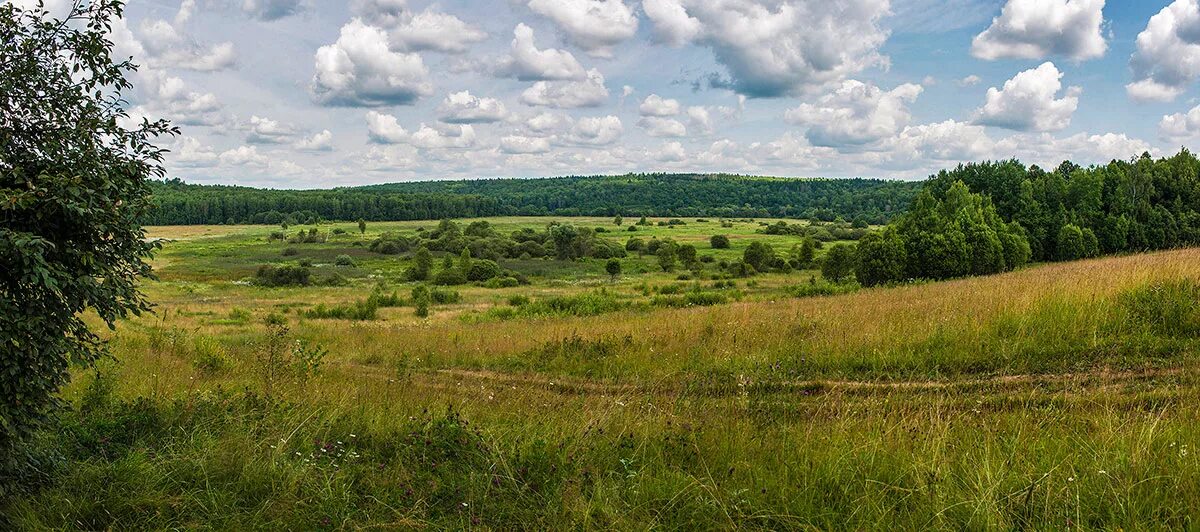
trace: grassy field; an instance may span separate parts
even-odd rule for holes
[[[673,308],[653,303],[665,293],[712,288],[713,279],[684,280],[657,270],[653,257],[629,257],[622,278],[611,280],[600,261],[503,264],[530,273],[531,284],[510,288],[458,287],[460,302],[435,305],[429,318],[417,318],[409,305],[381,309],[377,320],[306,319],[304,310],[363,299],[380,288],[407,296],[406,257],[373,255],[361,245],[383,232],[432,227],[434,223],[369,224],[366,236],[344,223],[347,234],[282,257],[283,244],[265,241],[272,227],[169,227],[152,229],[152,236],[169,240],[154,263],[161,279],[145,285],[159,312],[122,323],[112,335],[115,358],[77,376],[64,396],[73,404],[31,450],[30,492],[0,508],[14,528],[408,529],[413,528],[539,529],[1065,529],[1196,528],[1200,514],[1200,379],[1200,250],[1185,250],[1031,267],[1006,275],[796,298],[817,271],[764,274],[723,286],[724,304]],[[646,227],[637,237],[671,237],[718,258],[733,259],[755,238],[787,251],[799,238],[756,234],[759,222],[688,222],[685,227]],[[338,287],[260,288],[243,282],[261,264],[310,259],[319,270],[341,254],[352,254],[357,266],[338,269],[352,282]],[[519,314],[509,300],[584,296],[598,292],[625,304],[584,316]],[[536,219],[491,219],[503,231],[547,223]],[[710,250],[709,235],[729,234],[731,250]],[[572,219],[576,225],[612,225],[609,219]],[[605,236],[623,242],[630,234],[617,230]]]

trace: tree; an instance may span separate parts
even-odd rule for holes
[[[857,257],[856,279],[864,286],[873,286],[898,281],[904,278],[907,261],[907,253],[904,242],[895,230],[886,230],[882,232],[873,232],[863,236],[856,247]]]
[[[576,240],[579,235],[578,231],[573,225],[554,225],[550,231],[550,237],[553,242],[557,260],[571,260],[579,258],[576,244]]]
[[[675,269],[677,261],[676,249],[674,244],[670,242],[663,242],[658,248],[656,254],[658,263],[661,269],[665,272],[670,272]]]
[[[691,268],[697,261],[697,250],[693,245],[687,244],[676,245],[676,255],[680,262],[686,267]]]
[[[613,220],[613,223],[618,226],[621,226],[623,223],[623,217],[620,215],[616,215]]]
[[[611,279],[615,281],[622,273],[622,265],[620,259],[612,258],[606,262],[605,268],[606,272],[610,275]]]
[[[466,277],[471,268],[472,262],[472,255],[470,249],[466,247],[461,250],[458,267],[463,276]]]
[[[776,256],[774,250],[769,244],[759,241],[755,241],[750,244],[743,253],[743,262],[751,266],[758,272],[768,272],[776,260]]]
[[[411,281],[422,281],[428,279],[432,270],[433,264],[433,258],[431,253],[427,247],[421,246],[414,255],[414,263],[406,272],[407,279]]]
[[[728,249],[730,246],[730,239],[725,235],[713,235],[710,239],[710,244],[711,248],[716,249]]]
[[[413,287],[412,293],[412,297],[415,309],[414,313],[416,317],[424,318],[429,316],[429,309],[431,301],[431,294],[429,288],[423,284]]]
[[[800,267],[810,267],[815,259],[816,247],[816,240],[810,237],[805,237],[801,244],[796,258]]]
[[[841,282],[854,275],[855,265],[855,252],[854,247],[848,244],[841,243],[831,246],[821,261],[821,268],[822,276],[834,282]]]
[[[1080,259],[1087,256],[1087,246],[1083,231],[1079,226],[1069,224],[1062,227],[1057,236],[1057,246],[1056,251],[1058,260],[1067,261]]]
[[[365,234],[366,228],[367,226],[365,220],[361,218],[359,218],[357,222],[358,228],[360,232],[360,234]]]
[[[136,286],[137,279],[151,274],[147,260],[159,245],[146,239],[140,223],[152,209],[150,179],[163,178],[162,151],[153,145],[154,138],[179,132],[165,121],[147,122],[125,128],[127,103],[121,96],[133,87],[127,77],[136,67],[114,57],[108,35],[114,21],[122,17],[122,3],[113,0],[73,3],[66,24],[38,8],[23,10],[8,2],[0,7],[0,354],[0,469],[12,462],[11,446],[46,418],[57,391],[67,380],[69,363],[89,365],[107,353],[106,344],[88,326],[82,316],[90,310],[111,329],[119,318],[149,310],[150,306]]]

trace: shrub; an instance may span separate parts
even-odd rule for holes
[[[289,286],[308,286],[311,282],[311,271],[307,268],[299,266],[289,265],[273,266],[275,265],[263,265],[257,270],[255,278],[255,284],[262,286],[272,287]]]
[[[337,256],[335,260],[335,265],[341,267],[352,267],[356,265],[355,261],[348,255],[343,254]]]
[[[484,259],[471,261],[466,273],[466,280],[476,282],[480,282],[489,280],[502,275],[502,270],[496,262]]]
[[[495,277],[487,281],[484,285],[487,288],[497,289],[500,288],[509,288],[519,286],[521,283],[517,278],[509,276],[503,277]]]
[[[431,301],[431,296],[429,288],[424,285],[418,285],[412,289],[412,297],[415,309],[414,314],[421,319],[429,316],[429,309]]]
[[[713,235],[710,239],[710,244],[713,249],[726,249],[730,248],[730,240],[728,236],[722,235]]]
[[[453,304],[461,302],[462,298],[459,292],[453,290],[439,289],[435,288],[435,289],[430,290],[430,297],[431,301],[437,304]]]
[[[294,256],[298,254],[298,250],[296,248],[288,247],[282,250],[281,253],[282,256]]]
[[[298,265],[302,267],[309,268],[313,267],[313,263],[311,259],[307,258],[306,258],[298,260]]]

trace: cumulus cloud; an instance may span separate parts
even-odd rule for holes
[[[655,158],[661,162],[679,162],[686,160],[686,151],[680,142],[672,141],[663,144],[657,151]]]
[[[1141,101],[1172,101],[1185,91],[1187,87],[1200,76],[1200,0],[1176,0],[1151,18],[1146,28],[1136,38],[1136,49],[1131,58],[1130,63],[1134,76],[1134,81],[1126,86],[1127,92],[1131,98]]]
[[[136,38],[123,21],[113,27],[115,50],[119,56],[132,55],[138,60],[154,68],[177,68],[200,71],[218,71],[232,67],[237,60],[232,42],[226,42],[205,46],[181,29],[190,20],[195,8],[195,0],[184,0],[172,21],[160,19],[145,19],[139,24]]]
[[[693,135],[708,135],[714,132],[714,124],[710,113],[706,108],[698,106],[694,106],[688,108],[686,113],[688,117],[688,131]]]
[[[570,118],[560,113],[543,112],[525,120],[523,125],[531,132],[540,136],[544,136],[560,132],[565,130],[571,126],[572,122]]]
[[[384,27],[393,27],[401,23],[409,14],[407,0],[353,0],[351,4],[351,11],[369,24]]]
[[[674,99],[665,99],[656,94],[651,94],[644,99],[639,107],[639,112],[642,116],[653,117],[664,117],[673,116],[679,114],[681,109],[680,103]]]
[[[357,18],[342,27],[338,40],[333,44],[320,47],[315,56],[315,70],[310,89],[315,100],[323,105],[344,106],[375,106],[411,104],[420,98],[431,94],[433,90],[428,71],[419,54],[393,51],[389,47],[387,35],[382,29],[368,25]]]
[[[1170,115],[1163,116],[1159,124],[1159,130],[1160,134],[1164,139],[1175,140],[1194,138],[1200,135],[1200,105],[1185,113],[1177,113]]]
[[[885,91],[873,85],[854,80],[847,80],[832,92],[821,97],[813,104],[806,103],[785,112],[785,120],[790,123],[807,127],[806,137],[813,145],[827,147],[860,146],[894,136],[909,123],[911,115],[907,105],[916,100],[923,90],[922,86],[913,84],[901,85],[890,91]]]
[[[1052,55],[1065,57],[1078,61],[1102,57],[1108,47],[1102,34],[1104,0],[1008,0],[1000,15],[993,20],[991,26],[974,38],[971,50],[973,56],[987,60],[994,60],[1003,58],[1042,59]]]
[[[472,125],[439,124],[429,125],[422,122],[416,131],[410,132],[400,125],[394,115],[369,111],[366,116],[368,128],[368,136],[372,142],[380,144],[406,144],[422,149],[467,148],[476,145],[476,136]]]
[[[979,76],[975,75],[968,75],[957,82],[958,86],[963,87],[971,87],[977,85],[983,81]]]
[[[1079,96],[1082,91],[1079,87],[1069,87],[1062,98],[1055,98],[1062,88],[1061,79],[1063,75],[1050,61],[1036,68],[1021,72],[1005,83],[1002,89],[989,88],[984,106],[976,111],[975,123],[1022,131],[1055,131],[1067,128],[1078,105]]]
[[[203,93],[191,90],[181,78],[172,76],[161,70],[149,69],[137,73],[140,83],[138,87],[142,98],[138,105],[130,110],[131,117],[138,116],[153,120],[165,118],[179,125],[210,126],[222,123],[226,119],[222,114],[224,107],[212,93]]]
[[[255,146],[247,146],[243,145],[223,152],[219,156],[219,160],[221,164],[231,166],[239,166],[264,167],[268,165],[268,160],[266,156],[259,154]]]
[[[646,7],[646,14],[653,22],[660,39],[672,44],[695,43],[710,47],[718,61],[726,67],[731,77],[728,84],[739,93],[752,97],[775,97],[798,93],[842,80],[869,67],[887,65],[888,60],[877,51],[888,36],[878,23],[888,12],[889,0],[847,0],[839,2],[819,2],[799,0],[783,0],[764,4],[751,0],[655,0]]]
[[[619,118],[615,116],[609,115],[601,117],[587,117],[577,120],[566,137],[568,143],[595,146],[603,146],[610,145],[619,140],[623,132],[623,125]]]
[[[572,43],[594,56],[605,57],[612,57],[612,47],[633,37],[638,27],[638,21],[632,9],[621,0],[529,0],[527,5],[533,11],[550,19],[565,33]]]
[[[468,90],[448,94],[438,109],[441,122],[456,124],[490,123],[503,120],[509,114],[503,103],[496,99],[486,97],[482,98],[474,96]]]
[[[643,9],[646,14],[654,23],[657,36],[662,42],[672,46],[681,46],[697,38],[703,29],[702,23],[697,19],[689,15],[682,3],[677,0],[643,0]]]
[[[539,81],[521,93],[520,101],[528,105],[558,108],[575,108],[596,107],[602,105],[608,100],[609,92],[605,85],[605,80],[602,74],[596,69],[588,70],[586,79],[581,81]]]
[[[586,75],[584,68],[569,51],[553,49],[539,50],[535,45],[533,29],[522,23],[514,29],[514,38],[510,46],[510,53],[498,70],[498,74],[510,76],[522,81],[575,80],[585,79]]]
[[[303,151],[331,151],[334,149],[333,144],[333,135],[328,129],[314,134],[314,135],[300,139],[295,145],[296,148]]]
[[[660,137],[683,137],[687,135],[687,130],[685,125],[679,121],[672,118],[661,117],[657,116],[644,116],[638,120],[637,125],[644,130],[651,136]]]
[[[532,137],[520,135],[511,135],[500,138],[500,148],[504,153],[513,154],[537,154],[548,153],[551,149],[551,145],[549,139],[538,137]]]
[[[242,8],[244,12],[256,19],[264,21],[275,21],[292,15],[300,12],[304,7],[304,0],[244,0]]]
[[[427,9],[398,24],[390,33],[392,41],[399,49],[410,51],[432,50],[447,53],[462,53],[467,51],[471,45],[486,40],[487,33],[453,15]]]
[[[171,146],[170,160],[173,165],[188,168],[204,168],[216,166],[219,162],[219,157],[212,147],[204,145],[196,138],[184,135],[179,137]]]
[[[281,123],[275,120],[255,115],[251,117],[250,121],[247,125],[248,132],[246,142],[253,144],[283,144],[289,142],[296,134],[295,128]]]

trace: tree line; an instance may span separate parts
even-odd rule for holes
[[[145,220],[148,225],[311,223],[320,220],[396,221],[497,216],[598,216],[631,215],[663,217],[783,217],[831,221],[840,218],[883,225],[905,210],[920,188],[920,183],[864,179],[794,179],[716,175],[670,174],[631,174],[619,176],[574,176],[540,179],[495,179],[417,182],[320,190],[279,190],[219,185],[193,185],[174,179],[153,183],[155,209]]]
[[[929,179],[908,210],[886,229],[866,236],[858,243],[857,279],[866,286],[912,279],[942,279],[1007,271],[1031,261],[1063,261],[1116,253],[1158,250],[1200,243],[1200,159],[1184,149],[1173,157],[1154,159],[1148,153],[1128,161],[1117,161],[1085,168],[1067,161],[1052,171],[1023,164],[1015,160],[966,164],[938,173]]]

